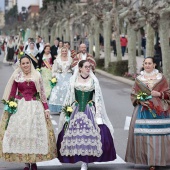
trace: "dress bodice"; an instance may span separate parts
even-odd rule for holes
[[[160,73],[156,70],[152,71],[155,72],[155,76],[156,74],[155,78],[150,78],[149,75],[146,79],[144,72],[145,71],[141,71],[141,75],[138,76],[138,79],[142,82],[151,90],[152,90],[156,83],[157,84],[162,78],[162,74]]]
[[[45,57],[44,55],[42,59],[43,60],[42,65],[42,67],[47,67],[49,63],[50,66],[52,66],[52,58],[51,54]]]
[[[83,112],[84,111],[86,106],[88,102],[92,100],[94,91],[90,91],[86,92],[79,90],[75,89],[75,98],[76,100],[79,104],[79,111]]]
[[[42,79],[39,73],[36,76],[36,77],[32,75],[31,76],[30,78],[26,78],[21,70],[15,76],[8,99],[13,98],[19,99],[23,99],[24,97],[25,101],[27,101],[36,100],[41,101],[43,105],[45,110],[49,109],[48,108],[47,102],[45,94],[45,89],[44,91],[43,83]],[[38,89],[40,90],[37,90]]]
[[[57,73],[65,73],[72,72],[70,68],[71,68],[72,58],[70,57],[69,56],[67,61],[65,61],[61,60],[61,57],[58,57],[54,62],[52,70],[52,74],[53,76]]]
[[[35,100],[36,100],[37,89],[36,88],[34,80],[31,76],[31,78],[25,78],[23,73],[21,71],[15,79],[14,83],[13,83],[10,95],[10,97],[14,97],[15,98],[20,99],[24,98],[26,101]]]
[[[26,101],[35,100],[36,100],[36,95],[37,91],[35,85],[36,84],[32,81],[29,82],[25,81],[23,82],[18,82],[18,93],[16,94],[16,98],[18,99],[25,98]]]
[[[75,98],[76,100],[79,104],[79,111],[81,111],[81,112],[85,111],[85,106],[86,108],[87,103],[93,99],[94,89],[94,83],[92,79],[91,79],[87,82],[85,83],[81,83],[77,81],[79,80],[76,80],[75,87]]]

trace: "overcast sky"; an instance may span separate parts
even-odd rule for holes
[[[0,10],[3,11],[4,11],[4,1],[6,0],[0,0]]]

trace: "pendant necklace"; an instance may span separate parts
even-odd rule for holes
[[[87,77],[83,77],[80,73],[81,78],[85,79],[84,80],[88,78],[90,76],[88,75]]]

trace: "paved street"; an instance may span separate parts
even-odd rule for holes
[[[114,129],[114,140],[115,146],[117,153],[117,158],[114,162],[100,163],[95,163],[89,164],[89,170],[122,170],[126,169],[130,170],[134,169],[135,170],[146,170],[149,168],[139,165],[134,167],[134,164],[125,164],[124,159],[126,148],[128,133],[128,129],[133,109],[130,100],[130,96],[131,86],[105,77],[97,74],[102,90],[106,107],[107,112],[110,119],[113,125]],[[62,170],[76,170],[80,169],[80,163],[75,164],[71,165],[62,164],[56,159],[51,161],[47,162],[38,163],[39,170],[55,170],[53,169]],[[0,98],[2,98],[3,91],[6,84],[13,70],[13,68],[7,64],[2,64],[2,56],[0,56],[0,81],[1,85],[0,92]],[[11,163],[0,161],[0,170],[22,170],[25,164]],[[54,126],[55,133],[57,134],[58,121],[59,117],[58,115],[51,115],[51,119]],[[4,105],[0,104],[0,115],[2,114],[3,106]],[[170,168],[163,168],[166,170],[170,169]],[[163,169],[162,167],[158,169]]]

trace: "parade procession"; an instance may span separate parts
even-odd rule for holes
[[[163,0],[154,1],[136,0],[127,1],[109,0],[105,1],[99,0],[10,0],[1,0],[0,5],[0,21],[5,21],[0,23],[0,80],[1,84],[0,93],[1,98],[0,109],[0,170],[51,170],[55,169],[62,170],[147,170],[170,170],[170,59],[170,22],[168,18],[170,11],[170,2]]]

